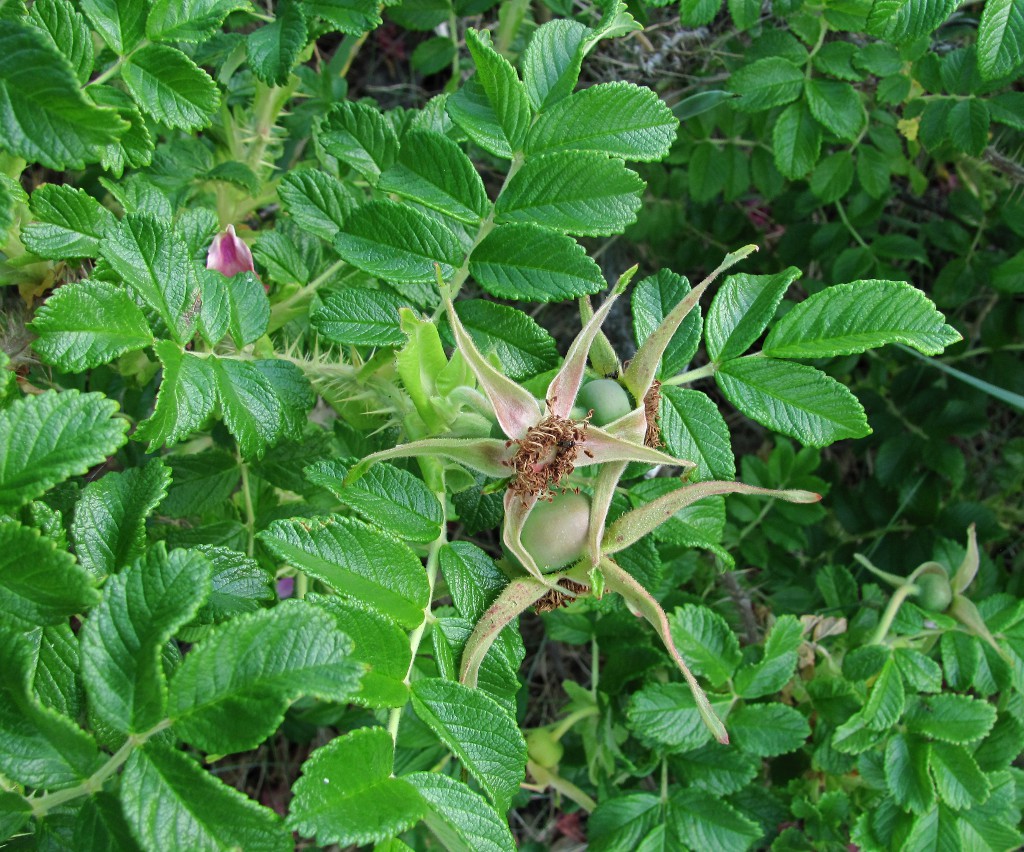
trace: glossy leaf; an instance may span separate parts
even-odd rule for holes
[[[145,32],[146,6],[136,0],[82,0],[81,5],[86,15],[107,44],[116,54],[125,55],[141,41]]]
[[[867,21],[867,32],[895,43],[904,43],[930,33],[946,20],[958,5],[958,0],[874,0]]]
[[[327,292],[320,307],[311,312],[310,321],[322,337],[334,343],[370,346],[399,346],[406,338],[399,321],[399,308],[410,306],[409,301],[388,291],[356,288]]]
[[[157,447],[176,443],[201,428],[213,412],[217,399],[217,378],[212,368],[211,359],[204,359],[183,350],[171,341],[160,341],[153,347],[163,366],[163,374],[153,414],[139,425],[133,438],[148,441],[151,453]]]
[[[923,813],[930,808],[935,799],[935,788],[928,770],[930,746],[924,740],[901,733],[897,733],[888,740],[885,750],[885,776],[889,790],[898,805],[915,813]]]
[[[376,464],[349,486],[344,481],[348,469],[335,459],[313,465],[304,471],[308,480],[329,490],[366,520],[407,541],[429,543],[438,538],[444,518],[443,507],[423,481],[409,472],[385,463]]]
[[[100,578],[115,573],[141,556],[145,549],[145,526],[147,517],[166,496],[172,472],[156,458],[145,465],[120,472],[112,472],[88,484],[84,489],[76,505],[71,530],[79,563]]]
[[[67,372],[81,372],[109,362],[120,355],[143,348],[153,342],[153,337],[143,312],[125,289],[105,282],[88,280],[66,284],[54,292],[38,310],[31,326],[38,337],[32,346],[45,361]]]
[[[1024,8],[1013,0],[989,0],[983,10],[978,32],[978,63],[982,76],[988,79],[996,79],[1008,74],[1024,62]]]
[[[757,276],[740,273],[728,276],[720,287],[710,306],[705,323],[705,337],[708,353],[713,361],[725,361],[742,355],[759,337],[773,317],[787,289],[801,274],[798,268],[790,267],[785,271],[772,275]]]
[[[122,68],[121,77],[141,110],[168,127],[185,130],[198,130],[208,125],[220,102],[219,90],[210,76],[179,50],[165,45],[149,45],[133,53]]]
[[[575,87],[580,73],[584,52],[584,42],[590,30],[576,20],[556,19],[544,23],[534,31],[523,53],[520,64],[524,85],[533,108],[537,110],[543,110],[567,97]]]
[[[327,152],[351,167],[373,185],[377,183],[382,173],[392,165],[399,151],[398,139],[392,126],[379,110],[367,104],[344,101],[334,105],[319,127],[319,141]]]
[[[66,551],[57,548],[51,539],[41,536],[39,531],[14,522],[0,524],[0,612],[20,623],[24,630],[39,625],[53,625],[66,623],[68,618],[87,609],[100,599],[92,579]]]
[[[676,752],[695,749],[711,741],[712,735],[705,722],[689,687],[682,683],[650,684],[632,695],[627,710],[627,717],[634,735],[649,746]],[[714,699],[712,706],[717,714],[724,714],[728,709],[728,703]]]
[[[724,800],[703,791],[692,789],[684,789],[675,793],[668,802],[667,817],[669,842],[667,848],[680,848],[684,846],[700,849],[727,849],[739,852],[748,848],[761,837],[761,829],[759,825],[739,812]]]
[[[447,849],[463,852],[511,852],[517,848],[507,823],[483,797],[464,784],[446,775],[434,772],[417,772],[401,779],[413,785],[427,804],[426,824]]]
[[[361,206],[348,217],[344,230],[335,237],[334,246],[343,259],[371,275],[399,283],[422,283],[435,281],[435,263],[440,265],[442,278],[449,279],[462,261],[464,252],[454,233],[438,220],[410,207],[389,201],[375,201]]]
[[[83,190],[64,185],[46,184],[33,191],[30,200],[32,213],[39,221],[28,223],[22,228],[22,239],[28,249],[41,257],[50,259],[89,258],[98,257],[100,240],[106,231],[115,221],[113,214]]]
[[[81,637],[83,678],[92,711],[106,724],[122,733],[141,733],[150,729],[164,718],[167,696],[166,680],[161,656],[163,648],[177,630],[195,615],[210,590],[211,563],[198,552],[178,549],[167,553],[162,541],[122,573],[110,576],[103,587],[103,599],[86,620]]]
[[[559,356],[554,340],[548,332],[523,311],[487,300],[474,300],[456,301],[455,309],[462,323],[482,353],[487,354],[493,353],[500,363],[503,371],[510,378],[519,381],[558,367]]]
[[[669,617],[673,640],[682,655],[688,662],[695,673],[706,676],[713,686],[720,686],[729,679],[740,661],[739,645],[735,635],[722,617],[705,607],[688,604],[677,608]]]
[[[0,122],[0,146],[15,155],[53,169],[82,168],[88,163],[98,161],[104,146],[115,142],[128,128],[114,109],[96,106],[81,90],[72,67],[45,33],[33,26],[14,20],[0,20],[0,55],[6,58],[0,70],[0,97],[4,104]]]
[[[338,232],[347,217],[357,206],[355,198],[349,189],[339,180],[326,172],[311,168],[300,168],[288,172],[282,178],[278,191],[285,208],[300,228],[330,242]]]
[[[996,709],[985,701],[967,696],[946,693],[934,696],[923,697],[911,704],[906,713],[904,721],[909,731],[929,736],[935,739],[956,744],[966,744],[982,738],[991,730],[996,718]]]
[[[714,402],[702,392],[674,387],[662,387],[660,413],[661,438],[672,455],[693,462],[696,466],[690,478],[695,481],[714,479],[733,479],[736,471],[728,427]]]
[[[268,85],[281,86],[286,84],[290,74],[308,40],[307,26],[302,4],[295,0],[284,0],[275,5],[275,17],[273,21],[249,34],[246,44],[250,67],[257,78]]]
[[[929,767],[940,798],[951,807],[958,810],[983,803],[990,793],[991,785],[987,776],[983,773],[972,755],[965,747],[941,742],[932,742],[929,748]]]
[[[29,14],[33,22],[49,36],[54,45],[69,61],[79,82],[85,83],[92,72],[94,57],[94,47],[90,29],[84,17],[69,0],[38,0],[32,4]]]
[[[674,139],[679,122],[668,107],[652,90],[623,82],[613,82],[594,85],[563,99],[543,112],[531,129],[526,146],[527,155],[533,155],[558,151],[591,151],[631,161],[658,161],[665,157]]]
[[[183,752],[151,742],[132,752],[124,769],[119,790],[122,809],[133,834],[146,849],[166,849],[173,848],[208,849],[239,847],[256,852],[286,852],[293,848],[293,842],[278,816],[218,779]]]
[[[742,751],[761,757],[772,757],[792,752],[800,748],[810,735],[810,728],[806,718],[795,708],[779,703],[750,704],[728,715],[728,725],[732,742]]]
[[[480,783],[498,811],[504,814],[524,775],[526,756],[525,741],[513,716],[487,695],[457,683],[434,678],[424,678],[413,683],[413,707],[417,715],[456,756],[472,776]]]
[[[0,412],[0,512],[15,509],[41,495],[52,486],[70,477],[83,474],[115,452],[126,441],[127,421],[116,417],[117,404],[98,393],[81,394],[73,389],[59,393],[52,391],[17,399]]]
[[[746,415],[779,432],[796,438],[807,446],[822,447],[841,439],[862,437],[871,432],[862,406],[848,389],[835,380],[814,368],[770,358],[746,357],[725,362],[716,373],[716,381],[727,398]]]
[[[225,17],[231,12],[250,8],[249,0],[156,0],[146,19],[146,33],[148,38],[153,41],[196,43],[204,41],[217,31]]]
[[[495,220],[499,223],[529,223],[574,234],[593,236],[608,235],[622,231],[635,220],[641,202],[639,195],[645,185],[636,173],[626,168],[620,160],[610,159],[602,155],[582,152],[560,152],[530,158],[509,182],[497,200]]]
[[[821,146],[821,129],[804,102],[800,101],[787,107],[779,117],[774,126],[772,140],[775,166],[782,175],[796,181],[804,177],[812,170],[818,159]]]
[[[378,842],[407,830],[425,815],[426,804],[413,785],[404,779],[392,777],[395,746],[384,728],[361,728],[338,738],[316,750],[302,766],[302,775],[293,787],[294,795],[287,824],[290,829],[306,837],[315,837],[319,844],[360,845]]]
[[[806,90],[807,104],[811,113],[823,127],[845,141],[855,142],[867,123],[867,116],[859,94],[850,83],[830,80],[812,79],[807,84]]]
[[[631,295],[632,319],[634,336],[638,345],[642,345],[659,327],[668,315],[691,290],[687,279],[663,268],[656,274],[643,279],[634,288]],[[686,316],[665,347],[657,375],[663,378],[685,371],[696,353],[700,342],[702,323],[700,309],[695,307]]]
[[[893,342],[903,343],[927,355],[938,355],[946,347],[961,339],[960,334],[945,322],[944,318],[921,291],[901,281],[864,280],[827,288],[798,304],[774,325],[763,346],[763,352],[774,358],[821,358],[858,353]]]
[[[406,545],[389,535],[353,519],[331,516],[325,518],[273,522],[259,537],[269,550],[280,558],[333,587],[340,593],[380,609],[405,627],[414,628],[422,622],[424,609],[430,597],[423,565]]]
[[[800,96],[804,85],[804,71],[784,57],[775,56],[762,58],[740,67],[731,77],[729,83],[730,89],[740,97],[732,103],[738,110],[756,112],[791,103]]]
[[[607,284],[598,266],[572,238],[533,224],[515,224],[496,227],[473,251],[469,266],[470,274],[486,291],[501,298],[543,302],[560,301],[598,293],[606,288]]]
[[[272,609],[239,616],[220,626],[191,651],[171,681],[167,711],[180,737],[206,751],[225,755],[254,748],[278,728],[290,703],[305,695],[336,702],[345,702],[358,690],[359,665],[351,658],[352,642],[326,613],[299,601],[285,601]]]

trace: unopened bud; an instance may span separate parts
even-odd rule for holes
[[[216,270],[227,277],[231,277],[246,271],[255,272],[252,253],[246,243],[236,235],[234,226],[229,224],[225,231],[215,237],[208,251],[207,264],[208,269]]]

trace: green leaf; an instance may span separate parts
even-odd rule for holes
[[[723,0],[680,0],[680,20],[686,27],[696,27],[708,25],[716,18],[723,5]]]
[[[894,653],[895,660],[906,685],[918,692],[927,692],[936,693],[942,690],[942,670],[937,662],[923,653],[911,648],[897,648]]]
[[[1020,848],[1022,840],[1017,818],[1018,810],[1014,800],[1015,782],[1009,771],[992,774],[992,792],[984,803],[959,813],[960,839],[964,848],[971,849],[1003,850]]]
[[[904,710],[905,704],[905,691],[900,673],[894,657],[890,655],[872,687],[868,700],[861,713],[865,722],[872,730],[881,731],[892,728],[898,721]]]
[[[810,728],[806,718],[795,708],[779,703],[749,704],[730,714],[727,721],[732,743],[745,752],[761,757],[773,757],[794,751],[801,747],[810,735]]]
[[[813,117],[805,102],[800,101],[787,107],[776,121],[773,131],[773,148],[775,165],[781,174],[793,180],[804,178],[814,167],[819,157],[821,143],[821,131],[820,126]]]
[[[662,823],[662,801],[651,793],[629,793],[615,798],[605,798],[600,802],[588,821],[587,829],[589,848],[593,852],[615,852],[626,849],[641,848],[638,844],[651,830]]]
[[[558,367],[559,357],[554,340],[547,331],[521,310],[489,301],[476,299],[459,301],[455,305],[458,316],[480,350],[486,356],[493,352],[497,358],[505,374],[516,382]]]
[[[251,9],[251,4],[246,0],[156,0],[146,20],[146,35],[152,41],[195,43],[204,42],[219,30],[224,19],[231,12]]]
[[[634,287],[631,298],[633,329],[636,342],[640,346],[657,330],[664,320],[691,289],[687,279],[667,269],[661,269],[654,275],[643,279]],[[665,349],[657,375],[664,378],[685,371],[699,348],[702,326],[701,314],[698,306],[694,306],[684,319]]]
[[[311,168],[300,168],[288,172],[282,177],[278,192],[285,209],[300,228],[329,242],[333,240],[349,214],[356,208],[357,202],[350,190],[336,178],[326,172]]]
[[[115,223],[114,215],[83,190],[64,185],[46,184],[32,192],[30,201],[31,211],[41,221],[28,223],[22,230],[22,240],[28,249],[41,257],[51,259],[98,258],[100,240],[107,228]]]
[[[676,608],[669,618],[673,641],[680,653],[696,674],[706,676],[714,687],[720,687],[731,677],[740,661],[740,652],[737,638],[723,618],[708,608],[691,604]]]
[[[956,744],[966,744],[984,737],[995,723],[996,710],[990,703],[964,695],[942,694],[936,696],[922,697],[910,705],[904,719],[908,731],[928,736],[934,739]]]
[[[731,746],[724,746],[716,742],[711,742],[698,749],[671,757],[670,766],[677,776],[685,779],[689,785],[719,796],[730,795],[746,787],[762,770],[762,760]]]
[[[778,432],[798,439],[806,446],[822,447],[842,439],[863,437],[871,431],[862,407],[847,387],[815,368],[774,359],[750,356],[729,361],[721,365],[716,375],[716,381],[727,398],[747,416]]]
[[[608,287],[599,267],[578,243],[570,237],[533,224],[515,224],[496,227],[473,251],[469,266],[470,274],[487,292],[500,298],[540,302],[563,301],[600,292]]]
[[[143,313],[125,289],[105,282],[86,280],[65,284],[54,292],[38,310],[30,327],[38,337],[33,343],[33,347],[43,360],[66,372],[82,372],[109,362],[122,354],[140,349],[153,343],[153,338]]]
[[[763,657],[756,663],[742,667],[735,675],[734,683],[737,694],[749,699],[773,694],[783,689],[793,676],[798,660],[797,652],[802,642],[802,625],[794,616],[784,615],[778,618],[773,626],[765,644]]]
[[[448,850],[459,852],[512,852],[517,848],[507,823],[482,796],[451,777],[434,772],[418,772],[402,778],[414,787],[427,804],[426,824]]]
[[[401,307],[411,307],[409,300],[387,291],[358,288],[348,288],[329,292],[323,298],[322,305],[310,313],[310,321],[320,336],[333,343],[368,346],[400,346],[406,339],[401,327],[398,312]]]
[[[544,23],[534,31],[522,55],[520,65],[527,94],[534,109],[543,110],[560,101],[571,93],[577,84],[584,52],[584,43],[591,30],[577,21],[565,19],[556,19]]]
[[[182,52],[166,45],[149,45],[132,54],[121,68],[121,77],[141,110],[166,126],[189,131],[200,130],[208,125],[220,102],[219,90],[213,79]]]
[[[508,60],[496,52],[490,44],[489,32],[482,35],[478,30],[471,28],[466,31],[466,42],[476,66],[476,75],[447,100],[446,107],[451,118],[478,144],[490,153],[507,159],[522,148],[530,126],[531,112],[526,89]]]
[[[59,392],[53,391],[18,399],[0,412],[0,512],[15,509],[41,495],[51,487],[72,476],[80,475],[102,462],[126,442],[127,420],[116,417],[117,403],[98,393],[82,394],[74,390]]]
[[[947,129],[950,141],[956,149],[979,158],[983,154],[988,144],[990,121],[989,108],[984,100],[977,98],[969,98],[956,102],[949,111],[947,118]]]
[[[850,83],[815,78],[808,81],[806,88],[807,104],[811,113],[824,128],[832,132],[841,139],[852,142],[858,138],[867,121],[867,116],[859,94]]]
[[[885,751],[885,775],[888,788],[895,801],[901,808],[920,814],[928,810],[935,801],[935,789],[928,771],[930,749],[928,743],[916,737],[909,737],[901,732],[888,739]]]
[[[99,850],[123,850],[123,852],[137,852],[141,849],[131,834],[118,799],[113,793],[100,791],[91,795],[76,815],[73,844],[75,848]]]
[[[281,437],[284,425],[281,399],[270,379],[253,363],[230,359],[210,358],[207,362],[213,375],[224,423],[235,438],[244,457],[262,457],[266,450]]]
[[[985,79],[992,80],[1008,75],[1024,62],[1024,7],[1014,0],[988,0],[983,10],[979,26],[977,44],[979,70]]]
[[[380,177],[379,186],[381,190],[408,198],[466,224],[479,224],[489,211],[490,205],[482,180],[474,165],[458,144],[448,137],[436,132],[411,130],[404,135],[396,162]]]
[[[382,21],[380,16],[381,6],[373,0],[301,0],[309,13],[315,14],[329,24],[332,29],[351,35],[361,35],[379,26]]]
[[[726,361],[741,355],[757,340],[773,317],[787,289],[802,273],[795,267],[790,267],[782,272],[772,275],[757,276],[740,273],[728,276],[714,297],[705,322],[705,339],[709,356],[716,362]]]
[[[217,378],[212,368],[212,361],[187,352],[171,341],[160,341],[155,344],[154,349],[163,366],[163,374],[153,414],[139,425],[133,436],[136,440],[149,441],[149,451],[153,452],[158,447],[171,445],[187,437],[202,427],[213,412],[217,401]]]
[[[319,126],[318,135],[320,143],[328,153],[351,167],[370,183],[375,186],[382,173],[391,167],[399,152],[399,143],[393,127],[379,110],[367,104],[344,101],[333,106]]]
[[[57,50],[49,36],[38,28],[18,21],[0,20],[0,53],[5,59],[0,68],[0,146],[13,155],[58,171],[68,168],[84,168],[86,164],[99,160],[104,146],[114,143],[129,127],[113,109],[96,106],[80,89],[74,70],[67,59]]]
[[[691,476],[692,482],[713,479],[734,480],[736,471],[729,430],[716,404],[704,393],[694,390],[663,386],[661,390],[660,422],[662,439],[671,454],[680,459],[687,459],[697,465]]]
[[[439,563],[455,607],[462,617],[475,623],[507,584],[505,576],[486,553],[472,543],[460,541],[444,545],[439,552]]]
[[[297,0],[284,0],[276,5],[274,21],[251,32],[246,40],[249,63],[255,76],[267,85],[284,86],[308,40],[307,26],[302,6]]]
[[[525,150],[530,155],[560,151],[589,151],[633,161],[658,161],[666,156],[675,137],[679,122],[668,107],[652,90],[621,81],[594,85],[561,100],[543,112],[530,131]]]
[[[761,15],[761,7],[757,0],[728,0],[728,7],[730,15],[737,30],[742,31],[749,29],[757,23]]]
[[[365,520],[404,540],[428,544],[438,538],[444,518],[442,505],[422,480],[411,473],[386,463],[378,463],[365,472],[357,481],[346,486],[344,482],[348,469],[336,459],[317,463],[306,468],[304,472],[308,480],[327,489],[352,508]]]
[[[111,472],[86,486],[76,505],[71,530],[79,563],[100,578],[115,573],[141,556],[145,549],[145,522],[150,513],[165,498],[172,472],[157,458],[143,466],[131,468],[123,472]]]
[[[703,791],[694,789],[684,789],[676,792],[669,801],[666,818],[669,841],[666,848],[719,849],[740,852],[747,849],[763,835],[761,827],[720,798]]]
[[[758,112],[791,103],[799,97],[803,90],[805,80],[804,71],[786,58],[775,56],[762,58],[741,66],[733,73],[729,81],[730,90],[741,97],[731,102],[735,109],[746,112]]]
[[[865,144],[857,147],[856,172],[862,188],[873,198],[878,199],[887,195],[891,190],[891,163],[889,157],[873,146]]]
[[[293,797],[287,827],[305,837],[315,837],[319,844],[360,845],[378,842],[409,829],[425,815],[426,805],[414,786],[404,779],[392,777],[395,746],[386,730],[377,726],[357,730],[333,740],[315,751],[302,767],[302,775],[293,786]]]
[[[952,808],[959,810],[983,803],[989,795],[991,788],[988,778],[981,770],[971,753],[961,745],[954,745],[941,742],[934,742],[930,744],[929,765],[940,798]]]
[[[167,693],[161,650],[179,628],[193,618],[210,590],[210,562],[198,552],[178,549],[168,553],[161,541],[123,573],[109,576],[103,589],[103,599],[86,620],[81,636],[83,677],[92,712],[106,724],[122,733],[140,733],[148,730],[164,718]]]
[[[412,629],[422,623],[424,607],[429,603],[429,589],[422,563],[404,543],[359,521],[338,516],[324,518],[274,521],[259,537],[272,553],[303,571],[335,588],[339,593],[375,607],[390,616],[404,627]]]
[[[108,46],[116,53],[123,56],[129,53],[142,39],[145,33],[147,5],[139,0],[81,0],[82,9]]]
[[[349,655],[352,660],[364,664],[364,671],[359,681],[359,692],[349,696],[346,700],[370,707],[402,707],[409,701],[409,691],[405,682],[412,660],[408,634],[385,614],[355,601],[337,597],[311,594],[304,600],[317,604],[333,616],[340,630],[355,643]]]
[[[626,168],[621,160],[610,159],[601,154],[582,152],[560,152],[529,158],[524,165],[511,179],[497,200],[495,208],[497,223],[531,223],[574,234],[592,236],[608,235],[620,232],[633,222],[641,205],[640,193],[646,185],[636,173]]]
[[[156,312],[178,342],[185,345],[194,333],[199,287],[186,242],[171,231],[169,223],[148,214],[130,214],[107,231],[100,245],[100,253],[119,277],[148,305]]]
[[[29,15],[34,24],[49,36],[55,48],[67,58],[71,65],[79,82],[84,84],[91,74],[94,61],[94,49],[91,32],[85,19],[69,0],[36,0],[29,11]]]
[[[839,151],[824,158],[817,164],[810,178],[810,187],[815,196],[823,203],[827,204],[837,202],[846,195],[852,185],[854,174],[854,165],[852,156],[849,151]]]
[[[763,346],[764,354],[776,358],[823,358],[858,353],[894,342],[903,343],[927,355],[938,355],[946,347],[960,340],[960,334],[945,322],[944,318],[921,291],[902,281],[863,280],[825,288],[797,305],[774,325]]]
[[[51,539],[42,536],[38,530],[14,522],[0,523],[0,609],[5,615],[23,622],[23,630],[38,625],[50,625],[66,623],[68,618],[87,609],[99,600],[93,580],[66,551],[59,549]]]
[[[98,767],[101,761],[95,742],[69,718],[41,704],[31,691],[33,676],[31,641],[9,622],[0,622],[0,670],[5,674],[0,680],[0,770],[10,781],[38,788],[58,789],[84,782]],[[1,530],[14,524],[1,524]]]
[[[911,41],[932,32],[950,16],[958,4],[960,0],[874,0],[867,22],[867,33],[898,44]]]
[[[101,105],[113,107],[125,124],[129,125],[126,131],[120,138],[101,149],[100,164],[117,178],[121,178],[126,167],[140,168],[150,165],[153,156],[154,144],[145,120],[130,97],[122,91],[109,85],[94,85],[89,88],[93,99]]]
[[[646,686],[632,695],[627,708],[627,716],[631,730],[643,742],[651,747],[677,752],[695,749],[709,742],[713,736],[704,721],[691,690],[686,684],[674,683],[656,684]],[[725,714],[729,705],[713,696],[712,706],[715,712]],[[689,663],[694,660],[680,647],[680,652]]]
[[[51,626],[33,629],[28,635],[32,645],[32,688],[34,693],[44,705],[71,718],[78,718],[84,707],[85,699],[80,680],[80,650],[78,638],[68,622]]]
[[[402,283],[425,283],[435,281],[435,264],[440,264],[442,278],[450,279],[463,260],[464,250],[453,232],[438,220],[416,209],[391,201],[374,201],[361,206],[350,215],[343,231],[335,236],[334,246],[343,259],[367,273],[386,280]]]
[[[247,558],[240,553],[225,547],[203,544],[193,548],[211,561],[212,566],[210,594],[194,619],[194,624],[214,624],[229,620],[238,614],[255,611],[268,601],[274,600],[277,596],[272,577],[252,559]]]
[[[526,744],[514,717],[493,699],[478,690],[471,689],[459,683],[433,678],[425,678],[412,683],[412,703],[416,714],[452,752],[483,788],[499,812],[505,813],[524,776],[526,757]]]
[[[200,849],[242,848],[249,852],[287,852],[295,847],[290,834],[284,829],[280,817],[219,780],[183,752],[151,742],[132,752],[125,766],[120,785],[121,807],[134,835],[145,849],[168,849],[177,848]]]
[[[187,655],[184,663],[170,682],[167,712],[179,736],[204,751],[221,754],[234,753],[254,748],[279,727],[290,704],[304,695],[343,704],[358,690],[359,665],[351,658],[352,643],[328,614],[302,601],[284,601],[272,609],[239,616],[218,627]]]
[[[224,288],[227,299],[228,324],[227,329],[236,347],[240,349],[262,337],[266,332],[270,316],[270,304],[264,287],[253,272],[243,272],[230,278],[221,275],[218,283]],[[208,275],[220,274],[213,271],[206,271]]]

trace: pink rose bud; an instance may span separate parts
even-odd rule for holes
[[[244,241],[237,236],[233,225],[229,224],[225,231],[215,237],[208,251],[207,268],[217,270],[225,276],[230,277],[245,271],[255,272],[252,253]]]

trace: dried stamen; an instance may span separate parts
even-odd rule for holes
[[[534,606],[535,614],[541,614],[565,607],[578,596],[589,591],[589,587],[563,577],[557,584],[567,591],[563,592],[553,589],[540,598]]]
[[[528,430],[523,439],[508,441],[506,446],[517,444],[518,450],[507,464],[515,471],[509,488],[511,492],[522,497],[537,496],[544,500],[553,498],[552,486],[556,486],[574,470],[574,465],[580,451],[588,452],[580,446],[586,441],[586,432],[589,416],[580,422],[550,414]]]
[[[663,446],[660,436],[660,427],[659,423],[660,415],[659,409],[661,396],[660,391],[661,381],[654,380],[644,397],[644,407],[647,425],[644,442],[645,446],[656,449]]]

